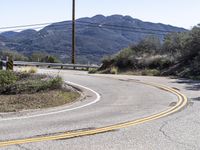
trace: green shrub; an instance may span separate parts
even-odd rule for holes
[[[156,69],[146,69],[142,71],[141,74],[145,76],[159,76],[160,75],[160,71]]]
[[[93,74],[97,72],[97,69],[93,68],[90,68],[88,72],[89,74]]]
[[[36,75],[24,74],[16,73],[18,77],[19,76],[20,76],[20,80],[13,82],[11,82],[2,87],[0,87],[0,94],[10,95],[11,94],[29,94],[38,92],[47,90],[51,90],[58,89],[62,88],[63,82],[62,78],[60,77],[50,78],[48,77],[44,78],[45,76],[40,75]]]
[[[19,52],[11,50],[6,49],[8,50],[3,50],[0,52],[0,56],[4,58],[8,57],[11,58],[16,61],[28,61],[28,57],[27,57],[23,54]]]
[[[164,56],[160,55],[156,55],[154,56],[149,56],[142,59],[141,59],[139,63],[142,64],[140,65],[144,67],[142,68],[156,69],[160,69],[158,70],[162,69],[167,68],[173,63],[172,60],[170,60],[167,56],[163,55]]]
[[[17,80],[18,79],[15,73],[11,71],[8,71],[0,70],[0,86],[3,87],[7,85],[15,83]]]
[[[61,77],[57,76],[58,77],[53,78],[48,81],[50,86],[49,88],[52,89],[57,89],[62,88],[63,83],[63,79]]]
[[[48,75],[40,74],[35,74],[24,72],[15,72],[13,73],[17,76],[18,80],[18,81],[23,82],[21,81],[34,80],[40,80],[48,77],[46,76]]]
[[[193,79],[200,80],[200,76],[195,76],[197,77],[193,77]]]

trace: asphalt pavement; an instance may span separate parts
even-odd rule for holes
[[[159,119],[132,126],[121,128],[107,132],[92,135],[82,136],[71,138],[52,140],[21,144],[0,147],[0,149],[16,150],[20,149],[31,150],[36,150],[40,149],[45,150],[81,149],[90,150],[104,150],[108,149],[131,150],[135,149],[140,150],[147,150],[151,149],[156,150],[164,149],[169,150],[191,150],[200,149],[200,91],[200,83],[193,81],[181,79],[173,79],[161,77],[147,77],[120,75],[89,75],[85,72],[77,71],[40,70],[39,72],[63,76],[64,80],[77,84],[73,85],[80,88],[84,94],[84,98],[73,104],[45,110],[26,111],[18,113],[0,114],[0,142],[23,140],[40,137],[56,136],[62,134],[77,131],[87,131],[134,120],[159,113],[176,105],[178,97],[172,93],[153,86],[140,83],[141,82],[150,82],[167,86],[180,92],[188,97],[188,102],[186,106],[177,112]]]

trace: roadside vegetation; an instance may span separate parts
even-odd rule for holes
[[[29,58],[22,54],[16,51],[12,51],[7,49],[5,50],[0,51],[0,57],[1,59],[5,59],[6,61],[6,57],[12,58],[13,60],[20,61],[28,61],[29,59]]]
[[[112,56],[103,59],[102,63],[103,63],[102,67],[96,72],[101,73],[124,73],[140,75],[150,75],[161,76],[159,75],[169,76],[169,75],[196,79],[200,79],[200,24],[191,30],[187,32],[181,33],[173,33],[166,35],[163,41],[161,41],[157,38],[152,36],[148,37],[141,41],[137,45],[133,45],[120,51],[120,52]]]
[[[28,61],[37,62],[54,63],[59,63],[62,61],[59,58],[53,55],[47,54],[49,53],[41,52],[34,52],[28,55],[28,54],[26,55],[16,51],[12,51],[12,50],[7,49],[5,50],[0,51],[0,58],[5,60],[7,56],[8,57],[11,58],[15,61]]]
[[[77,99],[80,95],[74,90],[65,87],[63,81],[61,77],[53,77],[45,75],[34,74],[33,72],[18,72],[6,71],[0,70],[0,112],[10,112],[24,110],[29,109],[33,109],[44,108],[53,107],[69,103]]]
[[[24,73],[28,73],[32,74],[37,73],[38,69],[38,68],[33,66],[31,67],[23,67],[19,69],[20,71],[20,72]]]
[[[54,63],[60,63],[61,61],[59,58],[53,55],[48,54],[44,52],[33,52],[29,58],[29,61],[35,62],[39,62]]]

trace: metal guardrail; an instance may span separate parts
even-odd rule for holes
[[[0,63],[1,63],[0,70],[6,70],[7,66],[6,68],[7,64],[7,61],[1,60]]]
[[[71,64],[55,63],[48,63],[34,62],[30,62],[18,61],[14,61],[14,66],[34,66],[41,67],[39,66],[46,67],[44,66],[49,67],[58,67],[65,68],[63,67],[70,68],[84,68],[88,69],[90,68],[94,68],[98,69],[100,67],[99,65],[95,65],[81,64]]]

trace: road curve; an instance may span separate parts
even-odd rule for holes
[[[0,126],[0,147],[8,146],[13,149],[20,149],[24,146],[19,144],[24,144],[28,145],[28,143],[39,142],[41,143],[45,141],[59,140],[64,139],[66,140],[73,137],[85,138],[83,136],[116,131],[123,128],[150,121],[164,117],[176,112],[183,108],[187,102],[187,98],[177,90],[158,84],[141,81],[140,80],[108,77],[102,76],[90,76],[81,72],[67,71],[63,71],[59,74],[66,80],[77,83],[84,86],[89,87],[94,90],[86,89],[88,88],[83,89],[86,95],[86,99],[82,102],[75,103],[74,106],[66,106],[69,107],[80,108],[76,109],[71,108],[71,111],[62,111],[64,107],[47,110],[36,111],[19,114],[23,116],[17,116],[12,119],[8,119],[13,117],[12,115],[20,115],[18,114],[12,114],[6,119],[1,117],[0,122],[4,121]],[[101,96],[101,101],[94,101],[98,96],[98,92]],[[44,72],[57,73],[59,72],[55,71],[41,70]],[[19,132],[22,128],[24,132]],[[97,90],[97,93],[93,92]],[[82,106],[88,106],[86,107],[80,107]],[[101,148],[104,149],[103,145]]]

